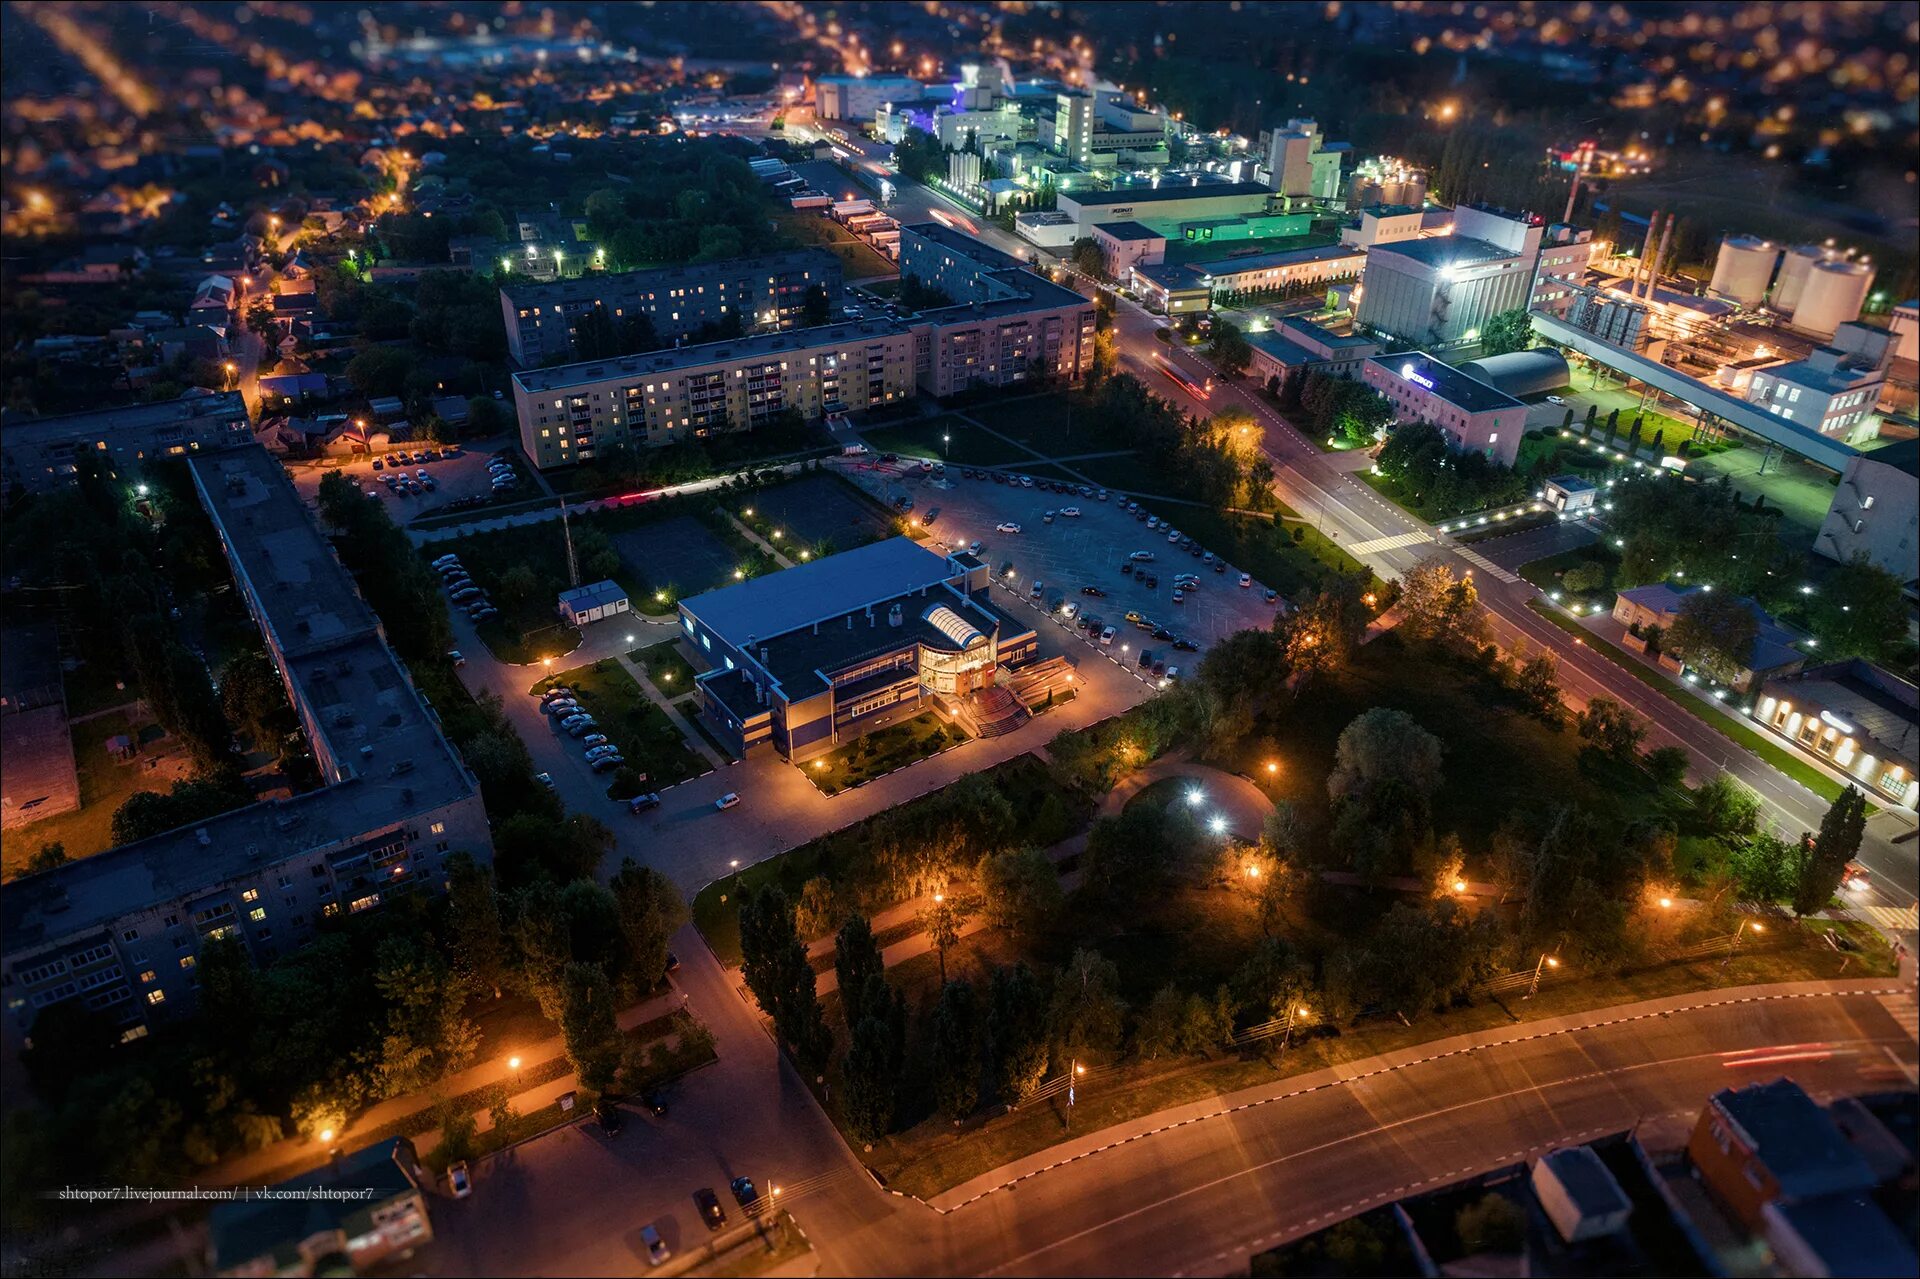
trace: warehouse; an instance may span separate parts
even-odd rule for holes
[[[1133,220],[1159,225],[1265,215],[1274,196],[1273,190],[1254,182],[1222,182],[1176,185],[1170,182],[1156,187],[1133,187],[1102,191],[1059,192],[1056,209],[1074,222],[1074,239],[1091,235],[1094,225]]]
[[[1486,357],[1460,364],[1460,371],[1511,396],[1520,397],[1545,394],[1570,385],[1571,373],[1564,357],[1559,351],[1551,348],[1537,348]]]

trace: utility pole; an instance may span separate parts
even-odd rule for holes
[[[561,498],[560,512],[567,555],[569,583],[572,588],[580,586],[578,569],[574,546],[571,540],[569,519],[565,499]]]

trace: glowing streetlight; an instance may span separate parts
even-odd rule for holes
[[[144,497],[148,495],[150,490],[148,485],[144,483],[136,484],[136,492],[138,496]]]
[[[1466,892],[1467,886],[1465,880],[1456,879],[1452,885],[1452,891],[1456,894],[1462,894]]]
[[[1279,763],[1270,760],[1266,765],[1266,770],[1269,776],[1277,775],[1279,768]]]
[[[512,1056],[508,1059],[508,1063],[509,1068],[515,1071],[519,1071],[521,1064],[521,1059],[517,1056]]]
[[[1663,896],[1658,899],[1659,906],[1663,909],[1670,909],[1673,903],[1671,898]]]
[[[1189,789],[1186,795],[1187,802],[1191,806],[1196,807],[1203,803],[1205,798],[1205,792],[1197,787]]]
[[[636,642],[636,636],[630,633],[626,637],[626,641],[628,644],[632,644]]]
[[[1256,864],[1248,864],[1245,869],[1245,873],[1248,878],[1256,880],[1260,877],[1261,873],[1259,866]]]
[[[745,576],[744,570],[740,569],[736,569],[733,575],[736,580],[742,580]]]
[[[322,1143],[329,1143],[334,1139],[335,1133],[331,1127],[322,1129],[318,1135],[318,1140]]]
[[[1208,824],[1211,832],[1217,835],[1226,833],[1229,826],[1224,816],[1216,815],[1210,819]]]

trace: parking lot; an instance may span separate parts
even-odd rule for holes
[[[1266,586],[1256,580],[1242,589],[1239,568],[1228,563],[1222,572],[1189,549],[1168,541],[1168,530],[1151,530],[1117,498],[1106,501],[979,478],[969,478],[969,468],[949,467],[944,481],[910,467],[848,471],[877,495],[902,488],[914,498],[914,515],[927,521],[935,541],[951,549],[966,549],[977,540],[998,581],[1062,625],[1077,630],[1082,642],[1113,657],[1125,652],[1130,667],[1142,643],[1173,665],[1189,668],[1208,647],[1238,630],[1270,627],[1278,603],[1266,600]],[[1087,633],[1060,615],[1065,604],[1118,628],[1110,650],[1098,644],[1098,630]],[[1197,646],[1198,652],[1173,652],[1170,641],[1150,638],[1126,622],[1131,610]],[[1176,573],[1197,573],[1201,584],[1174,603],[1173,580]],[[1134,551],[1150,552],[1155,558],[1132,572],[1122,571]],[[1045,511],[1078,508],[1079,517],[1060,515],[1046,524]],[[1020,525],[1019,534],[996,531],[1003,521]],[[1087,586],[1105,593],[1099,597],[1082,593]],[[996,592],[995,601],[1004,603],[1009,595]]]
[[[416,518],[462,509],[454,504],[463,502],[475,508],[492,502],[494,495],[488,470],[495,450],[510,443],[505,437],[462,445],[456,457],[426,444],[392,449],[373,459],[363,455],[351,458],[289,463],[288,470],[304,500],[315,502],[321,478],[334,471],[344,474],[385,503],[394,521],[404,524]],[[401,493],[387,487],[388,476],[417,478],[422,469],[433,480],[434,488],[416,493]],[[521,482],[502,500],[519,500],[540,495],[540,490],[520,466]],[[431,450],[438,456],[424,462],[416,455]],[[410,460],[400,462],[403,452]]]

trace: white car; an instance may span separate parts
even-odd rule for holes
[[[737,793],[730,792],[725,794],[715,801],[715,809],[723,811],[737,805],[742,801]]]
[[[1153,562],[1156,557],[1154,553],[1150,551],[1138,550],[1129,554],[1129,558],[1132,562],[1139,563],[1146,563]]]
[[[1244,572],[1239,575],[1239,586],[1242,588],[1250,588],[1252,584],[1252,580],[1250,574]]]
[[[977,557],[981,553],[982,547],[982,543],[976,540],[972,542],[965,548],[967,553]]]
[[[996,531],[1001,533],[1012,534],[1021,534],[1023,531],[1022,527],[1018,522],[1004,521],[996,525]]]
[[[1147,529],[1152,530],[1157,530],[1160,526],[1160,522],[1157,516],[1149,516],[1146,525]]]
[[[1566,402],[1563,397],[1556,395],[1549,395],[1545,397],[1547,403],[1559,406],[1563,406]]]
[[[1104,628],[1099,637],[1099,643],[1104,646],[1111,646],[1117,633],[1115,627],[1109,625]]]
[[[608,755],[616,755],[620,753],[618,747],[610,743],[589,747],[584,753],[584,758],[590,761],[596,760]]]
[[[1170,543],[1176,544],[1180,543],[1181,535],[1178,531],[1171,531],[1168,535],[1166,540]]]
[[[542,772],[536,775],[536,781],[550,791],[555,789],[555,783],[550,773],[546,772]]]
[[[1079,518],[1083,512],[1076,506],[1068,506],[1060,510],[1059,514],[1064,517],[1075,518]]]
[[[1017,482],[1023,487],[1030,488],[1034,487],[1034,481],[1031,476],[1020,475]]]
[[[450,565],[456,565],[460,562],[458,555],[454,553],[449,553],[436,558],[432,562],[432,566],[438,570]]]
[[[1078,603],[1069,601],[1063,604],[1060,609],[1060,615],[1063,619],[1072,620],[1078,615],[1079,609]]]
[[[605,734],[594,733],[582,738],[581,745],[585,748],[591,749],[609,744],[609,740]]]
[[[466,660],[460,650],[448,650],[447,657],[454,667],[462,667],[466,664]]]

